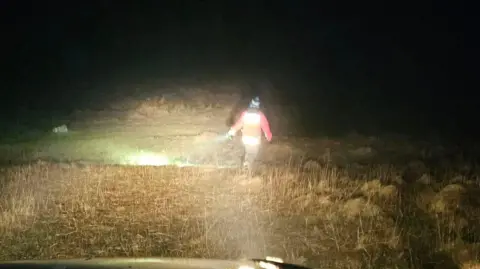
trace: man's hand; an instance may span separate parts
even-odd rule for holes
[[[226,135],[226,136],[228,139],[232,139],[235,135],[235,131],[233,130],[229,130]]]
[[[272,138],[272,136],[268,136],[266,135],[265,137],[268,142],[271,142]]]

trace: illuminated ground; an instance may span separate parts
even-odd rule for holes
[[[60,162],[74,161],[83,163],[128,164],[138,158],[149,159],[175,159],[188,160],[193,163],[212,166],[236,166],[240,163],[241,148],[240,141],[226,141],[223,136],[229,128],[226,123],[240,95],[234,93],[216,94],[194,89],[185,91],[184,95],[174,96],[166,94],[147,99],[123,99],[98,110],[88,110],[78,111],[70,115],[68,123],[69,132],[65,134],[53,134],[48,128],[34,138],[5,143],[0,143],[0,163],[18,163],[41,159]],[[258,160],[261,165],[282,166],[286,163],[297,164],[312,159],[321,163],[331,163],[343,167],[352,165],[359,166],[386,164],[405,165],[413,160],[422,159],[434,160],[439,168],[444,165],[437,160],[444,157],[446,150],[442,145],[412,141],[402,136],[368,137],[353,134],[346,137],[308,139],[297,137],[283,137],[274,132],[273,144],[265,144]],[[272,109],[269,115],[271,123],[284,131],[289,128],[288,112],[281,107]]]
[[[206,95],[203,92],[191,94],[181,100],[158,97],[146,100],[130,100],[114,103],[109,107],[95,111],[78,111],[70,116],[68,124],[69,132],[64,134],[55,134],[46,130],[35,138],[0,144],[0,161],[10,163],[26,162],[39,159],[61,162],[73,161],[86,163],[125,164],[132,163],[132,158],[145,157],[167,158],[171,160],[176,158],[185,159],[197,164],[223,166],[236,166],[240,163],[241,148],[240,141],[226,141],[223,136],[229,128],[226,123],[239,96],[233,94],[221,95],[214,95],[207,100],[198,100],[198,95]],[[408,156],[419,153],[410,144],[406,145],[402,138],[389,141],[394,141],[389,146],[377,138],[357,136],[330,139],[326,138],[310,139],[295,137],[283,137],[275,134],[273,143],[265,145],[259,157],[259,163],[265,165],[283,165],[287,163],[300,163],[312,158],[323,163],[331,162],[343,166],[353,163],[387,163],[398,162],[395,155]],[[270,115],[272,123],[278,122],[277,118],[285,112],[280,109],[277,114]],[[279,125],[284,129],[289,126]]]
[[[310,140],[297,138],[279,138],[262,152],[260,168],[253,177],[235,169],[184,167],[154,167],[119,165],[97,165],[101,163],[125,164],[140,152],[170,157],[187,156],[202,164],[238,164],[239,146],[221,139],[230,107],[210,105],[193,107],[162,99],[139,102],[128,108],[93,112],[83,111],[76,114],[67,134],[50,134],[37,141],[5,144],[0,147],[2,160],[20,160],[53,159],[56,163],[40,161],[1,168],[0,189],[0,260],[25,259],[119,256],[166,256],[232,258],[247,256],[283,256],[285,260],[325,268],[471,268],[480,255],[478,182],[473,176],[476,172],[463,173],[467,163],[446,159],[442,167],[430,166],[429,161],[441,156],[443,149],[433,145],[416,144],[403,138],[376,138],[353,135],[343,138]],[[297,163],[303,157],[317,159],[315,163]],[[73,160],[82,161],[71,164],[65,162]]]

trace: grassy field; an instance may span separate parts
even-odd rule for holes
[[[417,168],[416,180],[405,181],[405,167],[385,164],[339,166],[325,162],[310,169],[297,165],[262,166],[253,175],[234,169],[221,169],[78,164],[38,162],[1,167],[0,176],[0,260],[77,258],[81,257],[146,256],[229,258],[279,256],[288,261],[318,268],[478,268],[480,249],[480,186],[475,176],[465,177],[454,171],[437,174],[415,162],[409,166]]]
[[[89,166],[80,167],[59,164],[40,163],[2,169],[0,243],[3,247],[0,251],[0,260],[119,256],[165,256],[231,258],[272,255],[278,255],[289,261],[327,268],[362,268],[367,265],[376,268],[424,268],[427,263],[436,263],[444,268],[446,262],[461,264],[475,261],[479,253],[478,245],[472,242],[479,229],[476,183],[465,181],[442,183],[425,182],[407,186],[397,179],[392,170],[380,167],[372,170],[368,177],[353,179],[334,168],[325,168],[314,171],[303,172],[293,167],[262,170],[255,177],[231,170],[218,171],[193,168],[161,167]]]

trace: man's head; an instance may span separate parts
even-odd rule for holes
[[[254,109],[259,109],[260,107],[260,100],[258,96],[256,97],[254,97],[251,101],[249,105],[249,108]]]

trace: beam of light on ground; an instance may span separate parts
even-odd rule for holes
[[[140,153],[133,154],[129,156],[127,162],[132,165],[147,166],[163,166],[171,164],[169,159],[166,155],[153,153],[149,152],[138,152]]]
[[[229,138],[229,137],[225,135],[220,135],[212,139],[212,142],[218,142],[216,143],[224,142],[230,139]]]
[[[112,145],[109,158],[120,164],[142,166],[172,166],[185,167],[226,168],[230,168],[234,167],[230,165],[208,164],[197,163],[195,155],[202,155],[210,153],[223,143],[229,139],[226,135],[219,135],[217,136],[208,138],[200,143],[195,144],[186,152],[180,156],[172,156],[165,152],[157,152],[146,149],[131,148],[125,145]]]

